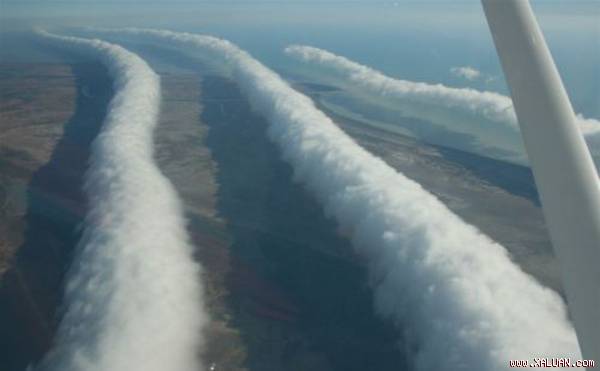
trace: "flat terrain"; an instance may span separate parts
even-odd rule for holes
[[[372,309],[372,299],[363,265],[353,255],[349,242],[339,236],[334,223],[324,217],[319,204],[299,185],[292,181],[292,169],[281,160],[277,149],[266,137],[267,122],[254,114],[234,83],[222,78],[197,74],[182,75],[162,72],[163,99],[161,123],[156,133],[157,160],[164,173],[174,184],[185,203],[190,233],[197,248],[199,260],[204,268],[206,298],[212,319],[208,331],[205,363],[219,370],[363,370],[373,365],[380,370],[395,370],[405,362],[396,345],[398,336],[376,316]]]
[[[339,119],[340,126],[365,148],[384,160],[391,166],[420,184],[439,199],[450,209],[468,223],[475,226],[481,231],[505,247],[515,262],[524,270],[548,286],[561,293],[562,289],[557,262],[554,257],[549,237],[536,196],[531,175],[525,168],[442,147],[425,145],[409,138],[371,128],[367,129],[363,126],[347,120]],[[524,194],[532,195],[527,198]]]
[[[2,263],[4,272],[0,281],[0,328],[4,329],[0,341],[0,363],[5,370],[23,370],[27,364],[40,358],[50,346],[58,321],[58,310],[62,297],[63,277],[69,265],[72,253],[80,238],[81,223],[86,213],[87,205],[82,189],[89,158],[89,148],[101,125],[112,89],[105,70],[98,64],[86,62],[72,65],[58,64],[37,64],[3,65],[1,69],[2,110],[0,114],[2,124],[1,163],[2,211]]]
[[[209,127],[206,143],[216,166],[217,212],[226,222],[227,233],[232,237],[228,248],[230,267],[224,281],[227,292],[225,306],[230,326],[238,330],[246,351],[245,366],[250,370],[342,370],[346,371],[372,369],[395,370],[402,369],[405,362],[398,344],[401,340],[396,332],[374,313],[372,293],[368,286],[365,267],[353,254],[349,241],[339,235],[335,223],[324,216],[320,205],[301,185],[294,181],[292,168],[281,159],[278,148],[269,141],[266,134],[267,122],[253,112],[233,81],[210,75],[202,75],[202,106],[201,120]]]
[[[231,240],[227,231],[226,222],[217,212],[217,194],[216,165],[206,144],[209,127],[201,118],[202,108],[202,93],[199,75],[190,73],[161,73],[162,98],[161,113],[159,125],[155,133],[156,159],[161,170],[172,182],[184,203],[188,225],[188,231],[197,250],[197,259],[204,268],[203,281],[205,288],[205,299],[211,315],[211,322],[207,330],[207,342],[204,356],[206,365],[218,365],[217,370],[243,370],[246,357],[246,350],[239,334],[230,324],[231,313],[226,301],[230,293],[225,282],[231,270],[229,248]]]
[[[24,221],[27,205],[27,186],[36,170],[49,161],[53,151],[63,134],[65,124],[73,114],[75,107],[76,88],[75,79],[70,66],[57,64],[35,64],[27,65],[2,63],[0,67],[0,277],[4,272],[17,248],[22,242],[24,227]]]
[[[438,198],[450,209],[468,223],[473,225],[506,248],[514,260],[524,270],[546,285],[562,294],[562,289],[557,262],[554,257],[531,172],[528,168],[436,145],[430,145],[400,134],[396,131],[374,126],[367,122],[348,117],[339,112],[335,112],[320,104],[322,94],[335,94],[335,89],[314,89],[313,84],[296,86],[312,96],[320,108],[325,112],[345,131],[367,150],[385,161],[392,167],[418,183]]]
[[[354,370],[399,370],[405,363],[399,333],[373,313],[372,296],[363,262],[353,254],[351,244],[338,233],[335,222],[325,217],[318,202],[299,184],[294,181],[292,168],[282,160],[278,148],[266,138],[267,121],[254,113],[233,81],[192,69],[193,62],[176,69],[167,66],[180,58],[154,66],[161,75],[162,97],[160,123],[155,133],[156,161],[184,201],[189,233],[204,271],[205,300],[211,317],[203,359],[216,370],[297,371]],[[0,337],[0,363],[10,371],[22,371],[27,363],[39,358],[50,345],[57,322],[63,276],[79,238],[80,226],[86,211],[86,201],[81,190],[89,154],[89,145],[99,130],[112,92],[106,72],[98,65],[33,64],[29,65],[0,65],[0,266],[4,275],[0,283],[0,327],[7,336]],[[515,261],[545,284],[560,290],[556,268],[528,169],[436,146],[427,145],[344,116],[337,112],[325,111],[358,143],[428,189],[461,217],[507,247]],[[297,86],[315,98],[334,91],[325,86],[310,84]]]

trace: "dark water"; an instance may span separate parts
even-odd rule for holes
[[[208,75],[202,83],[204,109],[201,119],[210,127],[207,142],[218,168],[218,213],[228,221],[228,228],[234,240],[231,249],[234,265],[227,281],[231,294],[229,301],[234,313],[233,325],[240,329],[249,351],[247,366],[250,370],[344,370],[405,370],[406,361],[400,350],[398,332],[374,314],[372,293],[368,286],[365,268],[352,256],[350,243],[336,234],[336,223],[324,217],[321,206],[298,184],[292,181],[292,168],[283,161],[277,148],[267,140],[265,120],[252,112],[233,82]]]
[[[81,232],[80,225],[86,211],[86,203],[82,188],[90,153],[90,144],[97,134],[105,115],[108,102],[112,94],[111,84],[106,71],[101,65],[93,63],[79,63],[72,66],[77,86],[76,111],[64,128],[64,134],[56,146],[49,162],[38,169],[34,174],[27,190],[27,212],[25,218],[26,227],[24,241],[0,285],[0,367],[4,371],[22,371],[27,365],[40,359],[51,344],[53,335],[57,327],[63,279]],[[85,86],[86,94],[81,93]]]

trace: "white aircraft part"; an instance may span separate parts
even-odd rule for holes
[[[526,149],[529,157],[554,249],[560,264],[569,309],[584,358],[600,361],[600,181],[583,137],[576,127],[574,113],[552,58],[528,1],[524,0],[481,0],[511,93]]]

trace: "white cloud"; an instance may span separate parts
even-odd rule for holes
[[[379,100],[391,102],[395,107],[401,107],[407,115],[431,121],[452,131],[475,136],[484,147],[474,149],[478,154],[489,155],[487,147],[493,147],[516,154],[503,159],[521,163],[526,163],[521,143],[517,120],[510,97],[493,92],[479,91],[469,88],[453,88],[438,84],[429,84],[391,78],[378,71],[327,51],[313,47],[293,45],[285,49],[286,54],[297,59],[310,64],[326,72],[326,77],[347,88],[358,92],[368,99],[375,97]],[[600,157],[600,121],[592,119],[588,119],[578,116],[578,122],[594,157]],[[437,113],[440,108],[443,112]]]
[[[464,66],[462,67],[454,67],[450,69],[451,73],[456,76],[459,77],[464,78],[470,81],[473,81],[479,79],[482,75],[482,73],[478,70],[474,68],[468,66]]]
[[[91,209],[85,220],[85,231],[68,274],[65,290],[65,309],[53,347],[37,369],[56,371],[106,371],[110,370],[147,371],[188,371],[202,369],[198,361],[198,352],[202,344],[201,329],[208,318],[203,310],[199,267],[194,261],[185,228],[182,207],[172,186],[159,171],[153,159],[153,130],[156,126],[160,101],[160,79],[141,58],[121,47],[98,40],[56,36],[40,31],[40,35],[47,42],[102,61],[109,71],[115,91],[100,133],[93,143],[90,167],[86,176],[85,190],[90,202]]]
[[[142,41],[175,46],[190,52],[201,53],[216,64],[227,67],[256,110],[270,121],[269,136],[279,147],[285,160],[293,166],[295,175],[322,203],[327,214],[335,218],[342,229],[349,232],[356,251],[366,259],[375,296],[375,306],[378,313],[393,323],[406,338],[404,346],[413,353],[414,367],[419,370],[505,370],[509,359],[525,359],[533,355],[580,358],[576,337],[568,320],[564,304],[556,293],[542,286],[518,268],[510,259],[505,249],[456,216],[434,196],[360,147],[315,106],[309,98],[294,90],[277,75],[230,42],[213,37],[167,31],[129,29],[114,32]]]

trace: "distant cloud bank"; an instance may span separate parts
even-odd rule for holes
[[[416,370],[502,370],[508,368],[508,359],[524,359],[535,356],[580,358],[576,337],[568,320],[564,304],[557,294],[541,285],[518,268],[510,259],[505,249],[456,216],[434,196],[359,146],[318,109],[309,98],[294,90],[275,73],[230,42],[213,37],[157,30],[126,29],[110,33],[116,35],[126,35],[127,39],[166,45],[202,54],[214,63],[225,67],[258,112],[270,121],[268,135],[280,148],[283,158],[293,166],[295,175],[321,202],[327,214],[335,218],[342,229],[348,232],[356,251],[367,261],[377,312],[399,328],[401,346],[411,355]],[[424,88],[426,96],[433,93],[445,98],[446,92],[429,92],[427,86],[419,85]],[[464,98],[450,96],[451,102],[462,102]],[[491,111],[490,115],[503,115],[507,113]]]
[[[153,159],[153,131],[156,126],[160,101],[160,79],[142,59],[122,47],[98,40],[58,36],[38,31],[44,41],[100,61],[108,68],[115,94],[111,101],[100,133],[93,143],[90,166],[86,176],[85,190],[92,208],[86,217],[84,233],[67,276],[64,301],[65,310],[52,348],[36,369],[47,371],[182,371],[203,370],[197,357],[202,345],[201,329],[208,319],[203,307],[199,265],[195,263],[186,231],[182,207],[172,186],[160,172]]]
[[[514,152],[517,156],[504,158],[515,162],[524,163],[518,124],[510,97],[493,92],[481,91],[469,88],[457,88],[391,78],[378,71],[327,51],[309,46],[293,45],[284,49],[287,55],[313,66],[322,72],[326,72],[326,77],[366,97],[376,97],[381,101],[391,102],[395,107],[401,107],[407,115],[433,122],[452,131],[476,136],[484,148],[474,149],[482,155],[489,155],[487,147],[497,147],[505,152]],[[600,121],[583,117],[578,115],[578,124],[594,157],[600,158]],[[457,72],[466,77],[482,76],[480,72],[469,67],[459,67]],[[440,109],[444,110],[439,115],[434,112]]]

